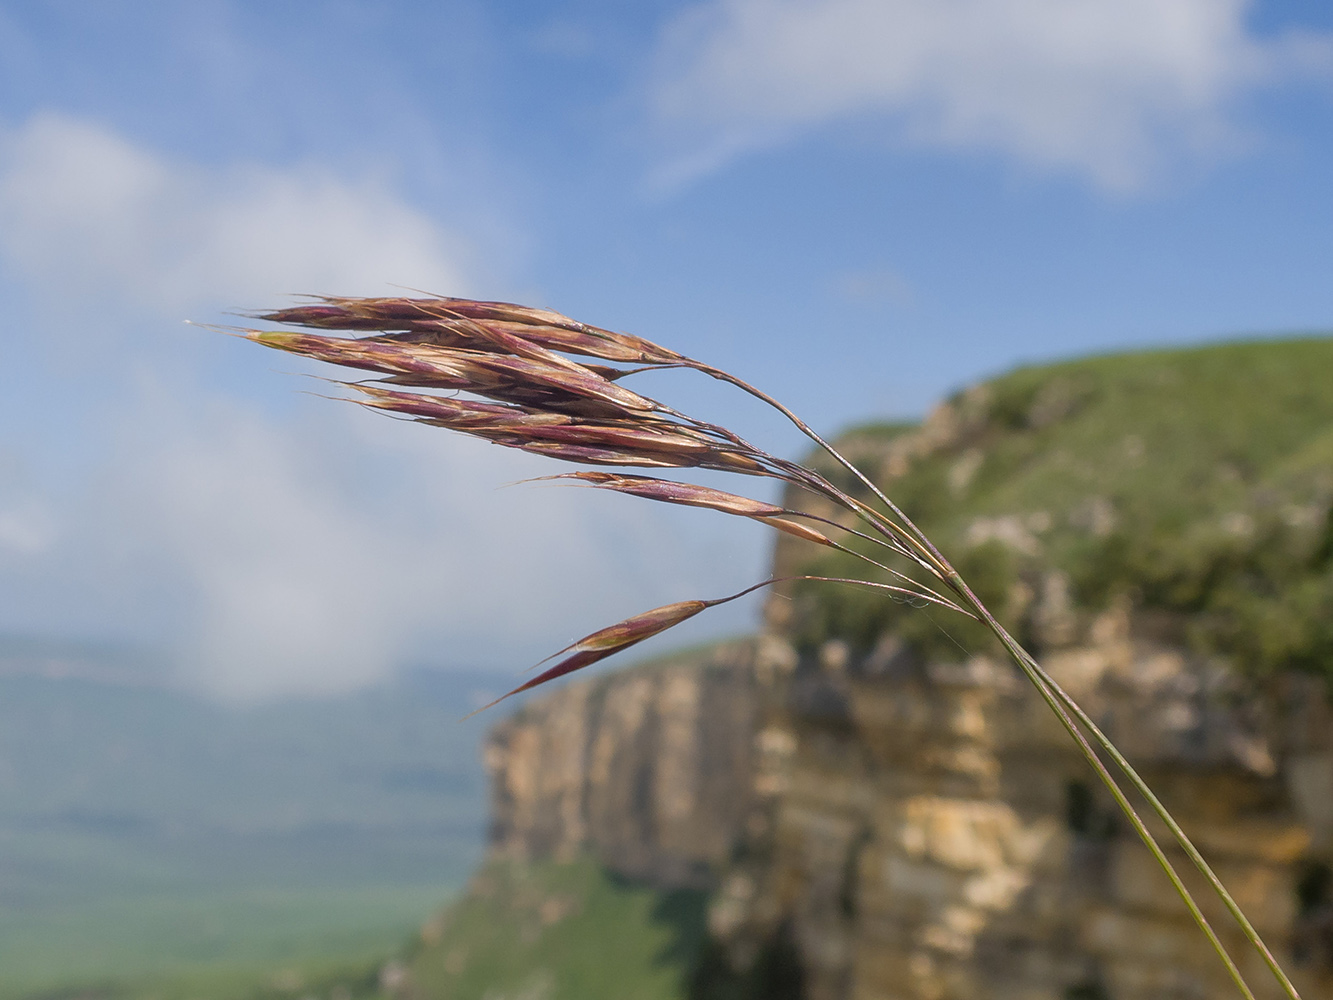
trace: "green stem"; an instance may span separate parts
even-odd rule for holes
[[[980,602],[955,570],[950,579],[1006,648],[1017,664],[1078,746],[1169,880],[1194,920],[1224,965],[1230,978],[1247,1000],[1256,1000],[1239,970],[1168,858],[1126,795],[1076,724],[1040,667],[1034,670],[1030,657]]]
[[[1263,940],[1234,899],[1182,829],[1146,783],[1111,741],[1077,704],[1032,657],[1015,642],[1009,651],[1017,649],[1030,668],[1089,732],[1095,741],[1111,758],[1164,824],[1222,901],[1248,940],[1258,952],[1290,1000],[1300,1000],[1299,994]]]

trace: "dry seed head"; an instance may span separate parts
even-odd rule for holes
[[[702,486],[648,477],[598,472],[578,472],[541,477],[545,480],[577,480],[597,488],[611,490],[669,503],[702,507],[742,516],[763,518],[783,514],[784,509],[775,505]]]
[[[491,437],[494,443],[565,461],[587,464],[649,468],[681,468],[683,463],[665,457],[606,448],[564,444],[546,441],[528,441],[519,437],[509,438]]]
[[[403,392],[368,384],[351,384],[347,387],[370,398],[356,401],[363,406],[402,414],[455,429],[466,431],[474,424],[485,425],[511,419],[518,415],[526,416],[533,421],[567,422],[570,418],[563,414],[526,413],[520,409],[506,404],[490,403],[463,397],[449,397]]]
[[[550,408],[618,416],[653,413],[659,405],[581,366],[560,358],[560,365],[520,356],[373,338],[352,339],[297,332],[245,330],[245,336],[261,344],[327,362],[377,372],[395,384],[463,390],[507,402],[540,404]]]
[[[348,387],[369,398],[357,401],[370,408],[399,413],[430,424],[466,433],[498,444],[566,460],[598,464],[661,468],[699,467],[720,468],[751,474],[764,474],[764,467],[744,454],[729,451],[689,428],[666,423],[640,426],[631,421],[595,421],[558,413],[458,398],[403,392],[373,385],[355,384]]]
[[[821,532],[805,524],[781,517],[760,517],[756,519],[790,535],[825,546],[834,547],[834,542]]]
[[[474,712],[469,717],[487,709],[512,696],[597,662],[683,622],[718,602],[712,601],[691,600],[665,605],[634,616],[590,634],[547,658],[570,654],[553,666]]]
[[[834,546],[834,542],[817,529],[781,516],[789,511],[776,505],[697,485],[647,477],[597,472],[580,472],[560,474],[541,478],[547,480],[572,480],[581,481],[597,488],[608,489],[664,502],[706,508],[753,519],[799,538],[829,547]]]
[[[485,325],[489,329],[513,334],[541,347],[612,361],[639,364],[674,364],[685,360],[683,356],[644,339],[583,324],[554,311],[506,303],[447,298],[366,298],[323,297],[315,304],[259,314],[255,318],[278,323],[314,328],[365,331],[430,331],[440,320],[469,319]]]
[[[524,325],[562,327],[579,330],[583,325],[554,311],[512,304],[442,297],[422,298],[398,297],[355,297],[317,296],[312,304],[257,314],[255,318],[277,323],[326,329],[369,330],[408,330],[440,318],[459,317],[474,320],[498,320]]]

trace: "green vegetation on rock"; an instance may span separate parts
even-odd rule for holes
[[[1333,673],[1333,339],[1313,338],[1118,355],[1022,369],[960,393],[918,429],[880,435],[879,457],[897,446],[907,470],[878,476],[892,497],[951,557],[982,596],[1028,643],[1049,645],[1040,616],[1058,603],[1083,620],[1117,600],[1166,613],[1194,648],[1226,656],[1251,676],[1291,668]],[[951,615],[919,613],[871,593],[811,587],[801,590],[800,640],[808,646],[836,636],[865,648],[890,627],[918,645],[946,656],[987,646],[984,633]],[[860,574],[864,565],[841,555],[819,561],[817,570],[834,575]]]

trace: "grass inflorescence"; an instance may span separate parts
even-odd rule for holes
[[[451,298],[321,298],[304,305],[257,315],[256,320],[303,328],[301,332],[248,330],[243,335],[263,345],[375,374],[373,381],[344,383],[361,405],[481,438],[508,447],[586,465],[653,470],[702,468],[776,480],[834,506],[840,516],[825,518],[708,487],[636,473],[588,471],[558,476],[566,482],[676,504],[698,506],[766,523],[836,552],[842,573],[796,577],[803,583],[850,585],[909,605],[932,606],[960,615],[975,633],[987,635],[1011,657],[1067,731],[1162,868],[1245,998],[1254,994],[1129,797],[1136,790],[1210,883],[1290,999],[1299,1000],[1297,992],[1238,906],[1145,782],[1105,735],[992,613],[990,577],[1004,578],[1006,568],[983,565],[974,554],[961,566],[979,582],[974,586],[894,499],[781,403],[729,373],[635,336],[586,325],[546,309]],[[621,384],[638,371],[664,368],[690,369],[730,384],[775,408],[825,451],[831,466],[824,471],[767,453],[725,427],[689,416]],[[615,654],[715,606],[780,580],[771,578],[726,598],[682,601],[647,611],[599,630],[555,654],[557,663],[508,694],[526,690]],[[1027,398],[1019,385],[993,407],[1001,423],[1065,414],[1084,403],[1081,384],[1073,379],[1059,398]],[[907,505],[917,513],[929,506],[928,490]]]

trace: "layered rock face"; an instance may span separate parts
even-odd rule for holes
[[[900,615],[875,633],[790,591],[769,602],[764,631],[752,644],[562,689],[498,728],[487,752],[495,789],[494,849],[512,857],[593,851],[614,869],[667,884],[715,879],[709,929],[721,958],[708,996],[755,996],[753,969],[786,950],[785,973],[808,1000],[1184,1000],[1235,995],[1235,988],[1165,878],[1048,707],[1014,668],[983,645],[924,641],[953,623]],[[1287,371],[1262,354],[1126,362],[1113,380],[1090,365],[971,391],[937,411],[917,430],[846,437],[850,456],[899,496],[916,497],[951,551],[997,553],[1016,567],[1000,577],[1001,613],[1136,766],[1201,849],[1308,998],[1333,997],[1333,723],[1324,681],[1281,665],[1320,668],[1329,647],[1315,612],[1263,631],[1286,604],[1285,572],[1316,609],[1333,571],[1333,417],[1308,413],[1328,395],[1297,393],[1299,371],[1333,369],[1333,348],[1297,344]],[[1268,974],[1180,852],[1170,854],[1260,997],[1279,995]],[[1265,404],[1289,389],[1293,407],[1213,426],[1248,404],[1239,389],[1267,364],[1274,384],[1255,393]],[[818,553],[784,535],[775,553],[775,576],[796,572]],[[1172,410],[1190,391],[1221,407],[1187,428]],[[1255,636],[1256,668],[1218,643]],[[1140,531],[1145,515],[1167,508],[1172,515]],[[1283,552],[1280,573],[1261,560]]]
[[[1227,996],[1235,989],[1147,851],[1128,827],[1051,712],[1013,668],[983,656],[960,662],[924,661],[891,639],[861,660],[831,642],[813,659],[773,656],[779,696],[758,738],[786,752],[756,776],[772,795],[746,860],[726,872],[711,909],[710,927],[739,971],[779,937],[794,942],[804,969],[804,995],[814,1000],[840,998],[1137,998]],[[1326,897],[1301,899],[1300,884],[1333,843],[1330,823],[1329,718],[1321,690],[1294,683],[1280,727],[1242,698],[1232,675],[1160,642],[1123,611],[1097,620],[1094,640],[1047,657],[1048,668],[1131,757],[1218,871],[1252,921],[1295,973],[1307,996],[1333,996],[1333,980],[1327,976]],[[1195,878],[1191,886],[1251,981],[1265,987],[1267,973],[1247,952],[1225,913]]]
[[[525,708],[490,732],[483,757],[491,779],[491,850],[499,858],[568,857],[588,851],[614,871],[664,887],[708,886],[738,840],[750,808],[753,736],[757,707],[751,641],[728,643],[593,680],[572,683]]]
[[[533,703],[494,730],[485,753],[493,787],[492,851],[507,858],[595,856],[614,871],[663,886],[714,886],[709,931],[739,975],[777,941],[795,949],[809,1000],[916,998],[935,1000],[1210,997],[1230,995],[1230,982],[1170,887],[1046,706],[1011,666],[983,656],[955,662],[925,661],[891,638],[862,658],[833,641],[805,658],[771,632],[754,643],[737,643],[572,685]],[[1318,885],[1318,862],[1333,857],[1333,722],[1320,686],[1289,679],[1282,700],[1259,706],[1230,672],[1154,638],[1149,624],[1118,608],[1095,620],[1089,638],[1046,656],[1048,668],[1130,755],[1207,856],[1308,997],[1331,996],[1327,889]],[[1265,987],[1265,974],[1197,878],[1190,884],[1251,981]]]

